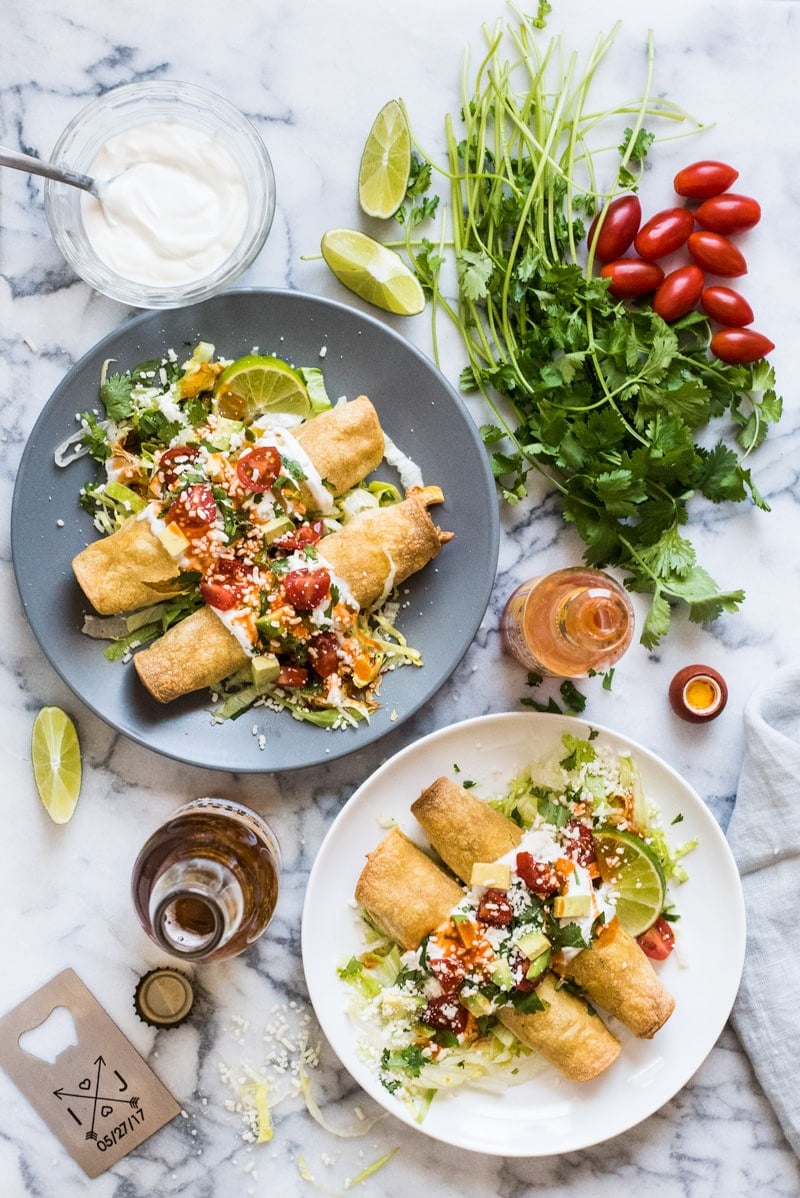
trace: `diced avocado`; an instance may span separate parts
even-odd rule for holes
[[[553,904],[553,914],[555,918],[582,918],[591,915],[591,896],[587,894],[569,894],[555,897]]]
[[[230,452],[234,437],[240,438],[245,426],[242,421],[231,419],[218,415],[213,430],[207,439],[219,452]]]
[[[158,539],[171,557],[176,558],[182,554],[189,544],[188,539],[177,524],[173,522],[166,525],[157,527],[156,534]]]
[[[531,960],[533,960],[546,950],[551,947],[550,941],[541,931],[535,930],[520,937],[517,942],[517,946],[524,956]]]
[[[505,890],[509,889],[511,878],[511,868],[509,864],[475,862],[472,867],[470,882],[471,886],[479,886],[496,888]]]
[[[256,623],[257,630],[261,636],[267,640],[280,637],[282,633],[281,626],[270,617],[265,615],[257,618]]]
[[[498,958],[492,963],[490,971],[493,983],[498,986],[501,990],[508,991],[514,988],[514,978],[508,961],[502,958]]]
[[[275,541],[293,530],[294,526],[291,519],[286,516],[278,516],[261,526],[260,530],[266,544],[271,544]]]
[[[479,992],[468,994],[462,992],[458,997],[463,1006],[477,1018],[491,1014],[493,1007],[491,1000]]]
[[[279,674],[281,669],[280,663],[274,654],[269,653],[255,656],[251,660],[251,672],[253,684],[257,686],[266,685],[275,681]]]
[[[550,963],[552,954],[549,948],[533,959],[526,973],[527,980],[534,980],[540,976],[548,967]]]

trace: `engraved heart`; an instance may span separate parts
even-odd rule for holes
[[[101,1117],[106,1118],[113,1113],[113,1107],[109,1105],[102,1105],[100,1109],[100,1113]]]
[[[90,1078],[86,1078],[79,1082],[79,1089],[86,1091],[90,1090],[92,1082]]]

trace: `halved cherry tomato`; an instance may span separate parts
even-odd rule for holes
[[[303,568],[291,571],[285,576],[284,585],[287,600],[298,611],[310,611],[320,603],[328,594],[331,582],[329,571],[323,567],[313,570]]]
[[[717,331],[711,338],[710,347],[712,354],[722,361],[733,364],[750,363],[766,356],[775,348],[774,343],[762,334],[750,329],[728,327]]]
[[[311,664],[316,673],[323,678],[329,677],[337,672],[340,664],[339,649],[339,643],[335,633],[328,631],[319,633],[312,638],[308,646],[308,653]]]
[[[700,303],[705,313],[712,319],[723,325],[735,327],[742,327],[750,324],[754,319],[753,311],[747,300],[739,293],[729,288],[719,285],[704,288],[701,294]]]
[[[513,917],[513,910],[505,891],[490,887],[485,890],[479,902],[477,910],[477,920],[490,926],[499,927],[508,925]]]
[[[669,956],[674,946],[675,937],[669,922],[662,917],[658,918],[648,930],[636,938],[639,945],[645,955],[654,960],[664,960]]]
[[[235,589],[220,582],[203,579],[200,584],[199,588],[204,601],[210,606],[221,611],[232,610],[238,603],[240,598]]]
[[[641,220],[641,205],[637,195],[624,195],[615,199],[596,215],[590,227],[587,239],[587,245],[598,261],[605,263],[621,257],[630,246],[639,228]],[[597,232],[602,216],[602,225]]]
[[[275,681],[275,685],[289,687],[302,687],[308,682],[308,672],[304,667],[282,666],[278,675]]]
[[[687,246],[690,255],[697,265],[709,272],[724,277],[736,277],[747,273],[747,266],[744,257],[736,246],[724,236],[710,231],[702,230],[691,234],[688,239]]]
[[[194,463],[199,456],[200,450],[198,446],[179,445],[166,449],[161,455],[156,473],[162,477],[165,487],[172,488],[178,480],[183,468],[187,467]]]
[[[469,1019],[469,1011],[450,993],[428,999],[419,1017],[421,1022],[426,1026],[438,1030],[451,1032],[456,1035],[462,1034],[466,1029]]]
[[[727,190],[738,177],[739,172],[727,164],[713,160],[701,160],[684,168],[677,173],[674,179],[674,188],[677,194],[690,199],[705,199],[719,194]]]
[[[517,852],[516,861],[516,872],[531,892],[541,899],[552,897],[560,893],[563,886],[563,879],[551,863],[538,861],[527,851]]]
[[[184,531],[198,530],[211,526],[216,520],[218,512],[211,486],[207,484],[193,484],[180,492],[168,510],[167,521],[176,523]]]
[[[274,446],[258,446],[239,458],[236,469],[238,478],[242,485],[248,490],[254,492],[261,492],[269,489],[275,481],[281,471],[281,459],[279,451]]]
[[[657,289],[652,302],[652,306],[655,312],[668,322],[675,321],[690,311],[697,304],[703,288],[704,274],[697,265],[686,265],[671,272],[667,275]]]
[[[436,978],[445,994],[450,994],[457,990],[466,973],[466,964],[456,957],[432,957],[428,959],[428,966]]]
[[[281,537],[275,543],[276,547],[290,551],[301,550],[306,546],[317,544],[326,530],[323,521],[318,520],[310,523],[301,524],[297,528]]]
[[[674,207],[664,210],[651,217],[640,229],[634,240],[634,248],[639,256],[648,261],[654,261],[674,252],[685,244],[693,229],[694,219],[691,211],[683,207]]]
[[[665,273],[657,264],[637,258],[621,258],[603,266],[600,272],[600,277],[610,279],[609,292],[619,299],[637,298],[654,291],[663,279]]]
[[[722,234],[738,233],[751,228],[759,222],[761,215],[761,207],[757,200],[746,196],[730,193],[709,197],[694,212],[695,221],[704,228]]]
[[[590,827],[578,819],[571,819],[565,826],[564,852],[565,856],[579,865],[586,866],[596,861],[596,855],[593,835]]]

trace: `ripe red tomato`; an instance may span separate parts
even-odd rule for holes
[[[747,273],[747,266],[744,257],[736,246],[720,234],[705,230],[691,233],[687,244],[690,256],[700,267],[709,272],[724,277],[735,277]]]
[[[308,679],[308,672],[304,667],[283,666],[275,680],[275,685],[289,687],[301,687],[305,685]]]
[[[671,272],[667,275],[657,289],[652,302],[653,310],[667,322],[675,321],[690,311],[697,304],[703,288],[704,274],[696,265],[686,265]]]
[[[653,216],[641,227],[634,240],[634,248],[639,256],[648,261],[657,260],[675,251],[685,244],[693,229],[694,219],[692,212],[685,207],[674,207],[662,211]]]
[[[420,1015],[420,1021],[427,1027],[450,1032],[457,1036],[463,1034],[469,1021],[469,1013],[456,997],[449,994],[429,998]]]
[[[561,893],[563,885],[563,880],[561,876],[549,862],[542,862],[534,859],[531,853],[523,851],[516,854],[516,872],[525,884],[538,898],[545,899]]]
[[[717,285],[704,288],[700,298],[701,305],[705,313],[712,319],[725,326],[742,327],[748,325],[754,320],[754,315],[751,307],[746,299],[739,293],[727,287]]]
[[[596,861],[594,838],[590,827],[578,819],[570,819],[564,829],[564,853],[566,857],[581,866],[587,866]]]
[[[210,606],[221,611],[230,610],[236,606],[239,600],[236,590],[222,583],[203,579],[200,584],[200,592],[205,602]]]
[[[284,588],[287,600],[297,611],[310,611],[320,603],[327,595],[330,588],[331,578],[328,570],[324,568],[312,570],[301,568],[289,572],[284,581]]]
[[[211,525],[216,521],[218,512],[211,486],[207,484],[193,484],[180,492],[168,510],[167,521],[176,523],[183,531],[198,531]]]
[[[675,937],[669,922],[662,917],[657,919],[651,928],[636,938],[639,945],[648,957],[655,960],[664,960],[669,956],[674,946]]]
[[[281,537],[275,542],[276,546],[287,551],[302,550],[305,546],[317,544],[326,530],[322,520],[316,520],[312,522],[301,524],[297,528]]]
[[[236,469],[239,481],[246,490],[253,492],[261,492],[269,489],[275,481],[281,471],[281,459],[279,451],[274,446],[259,446],[239,457]]]
[[[320,677],[325,678],[337,672],[340,664],[339,649],[339,643],[335,633],[328,631],[319,633],[312,638],[308,646],[308,654],[311,665],[315,671]]]
[[[513,910],[505,891],[491,887],[486,889],[479,902],[477,910],[477,920],[490,926],[499,927],[505,926],[510,923],[513,917]]]
[[[718,330],[711,338],[710,347],[712,354],[724,362],[735,364],[750,363],[765,357],[775,348],[774,343],[764,335],[750,329],[729,327]]]
[[[658,287],[664,276],[663,270],[656,264],[637,258],[621,258],[603,266],[600,272],[600,277],[610,279],[609,292],[617,298],[623,299],[640,297],[654,291]]]
[[[458,989],[466,974],[466,964],[456,957],[433,957],[428,960],[428,966],[436,978],[445,994],[451,994]]]
[[[722,234],[738,233],[751,228],[759,222],[761,215],[761,207],[757,200],[750,197],[731,193],[710,197],[699,205],[694,214],[695,221],[704,228]]]
[[[717,195],[727,190],[738,177],[738,171],[724,163],[712,160],[701,160],[684,168],[677,173],[674,179],[674,188],[677,194],[690,199],[703,199]]]
[[[587,244],[597,260],[603,263],[609,262],[622,256],[632,243],[641,223],[641,205],[637,195],[624,195],[615,199],[596,215],[590,227],[587,239]],[[597,232],[602,216],[602,225]]]
[[[161,476],[166,487],[171,488],[175,485],[184,469],[196,461],[200,453],[199,447],[195,446],[178,445],[167,449],[161,454],[156,473]]]

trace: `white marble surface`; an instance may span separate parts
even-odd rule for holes
[[[265,1029],[285,1002],[294,1044],[308,1014],[299,949],[300,912],[306,875],[329,822],[357,785],[384,759],[419,736],[459,718],[515,708],[526,690],[524,672],[501,655],[496,626],[505,595],[529,573],[578,561],[581,547],[538,494],[531,502],[504,512],[498,578],[489,613],[464,662],[433,703],[373,748],[329,767],[282,776],[219,776],[160,758],[116,735],[70,694],[43,657],[24,620],[13,580],[7,519],[0,540],[2,620],[0,759],[4,848],[0,882],[0,1012],[7,1010],[62,968],[72,965],[150,1062],[187,1112],[91,1186],[98,1198],[177,1194],[221,1198],[266,1193],[345,1193],[345,1180],[391,1148],[399,1149],[389,1165],[359,1187],[375,1197],[425,1191],[439,1195],[530,1194],[707,1196],[799,1193],[800,1169],[730,1029],[684,1090],[641,1126],[603,1145],[563,1157],[509,1161],[441,1147],[388,1116],[361,1139],[336,1139],[313,1122],[297,1097],[278,1106],[273,1143],[249,1149],[218,1066],[266,1065]],[[587,716],[655,749],[694,785],[724,826],[734,798],[742,749],[742,706],[757,680],[800,653],[796,606],[800,419],[792,358],[796,339],[796,234],[800,213],[800,153],[794,133],[800,48],[800,6],[788,0],[655,3],[650,0],[555,0],[576,46],[623,19],[607,82],[615,96],[639,94],[647,26],[657,35],[656,88],[717,127],[696,140],[659,149],[646,192],[653,210],[669,202],[669,181],[679,165],[699,157],[731,159],[741,170],[741,190],[758,194],[765,210],[762,225],[747,239],[748,293],[762,328],[778,343],[773,358],[786,402],[785,419],[751,463],[771,514],[735,507],[693,508],[691,534],[708,569],[725,585],[747,587],[744,609],[704,630],[677,618],[669,639],[652,655],[636,644],[618,669],[610,695],[589,684]],[[360,0],[245,0],[67,5],[4,0],[0,63],[0,137],[5,144],[46,154],[71,115],[102,90],[137,79],[179,78],[222,91],[254,120],[274,156],[279,206],[269,243],[242,283],[293,288],[349,300],[314,254],[326,227],[359,223],[353,186],[363,140],[374,112],[391,96],[403,96],[423,145],[440,148],[444,112],[455,111],[462,50],[505,10],[499,0],[409,0],[396,6]],[[251,804],[270,818],[282,842],[286,867],[277,919],[257,947],[241,959],[195,970],[200,999],[195,1018],[181,1029],[156,1035],[136,1021],[130,1005],[136,977],[162,959],[137,927],[128,895],[129,868],[142,840],[181,801],[216,790]],[[35,416],[71,364],[129,314],[72,277],[47,233],[40,183],[5,170],[0,177],[0,491],[8,513],[17,463]],[[0,1074],[0,1192],[4,1195],[83,1195],[87,1181],[4,1074]],[[83,747],[85,778],[77,813],[66,828],[52,826],[34,796],[28,749],[32,717],[44,703],[61,704],[75,716]],[[731,688],[728,709],[715,724],[695,729],[672,716],[665,695],[676,669],[698,658],[721,668]],[[329,1118],[339,1126],[353,1124],[355,1108],[372,1109],[323,1043],[314,1085]],[[394,325],[430,353],[426,316]],[[454,381],[463,365],[457,344],[446,344],[444,367]]]

